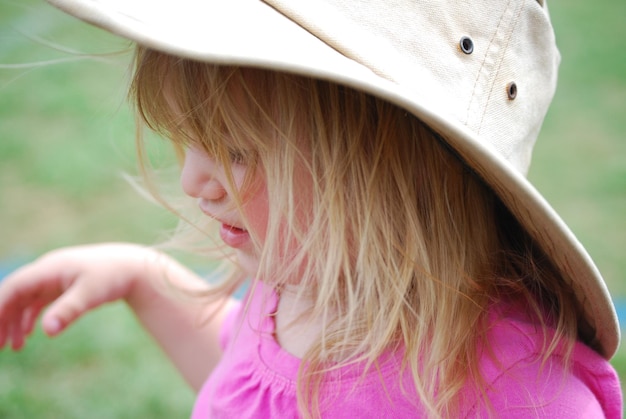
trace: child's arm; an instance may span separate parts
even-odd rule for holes
[[[50,304],[42,319],[42,327],[48,335],[55,336],[86,312],[105,303],[121,299],[125,300],[145,327],[160,345],[191,386],[198,390],[221,356],[218,336],[222,321],[231,303],[227,301],[210,305],[185,296],[180,290],[200,291],[208,289],[208,285],[200,278],[166,255],[144,247],[127,244],[104,244],[61,249],[48,253],[34,262],[19,269],[0,283],[0,348],[10,341],[14,350],[22,348],[25,339],[32,331],[39,313]],[[207,317],[214,312],[209,322]]]

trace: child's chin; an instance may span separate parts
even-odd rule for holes
[[[243,270],[246,275],[250,277],[256,277],[258,273],[259,265],[259,261],[258,256],[247,251],[243,249],[236,249],[236,254],[238,259],[238,263],[239,267]]]

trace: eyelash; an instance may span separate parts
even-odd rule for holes
[[[229,158],[232,164],[245,164],[246,160],[246,158],[245,154],[239,151],[229,150]]]

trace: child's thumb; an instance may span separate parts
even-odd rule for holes
[[[64,330],[86,311],[90,308],[81,294],[80,287],[75,285],[71,287],[54,302],[50,306],[44,314],[42,318],[42,327],[45,333],[50,336],[55,336]]]

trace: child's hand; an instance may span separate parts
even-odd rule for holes
[[[84,313],[104,303],[127,297],[137,279],[147,275],[150,266],[157,258],[158,253],[143,247],[127,244],[102,244],[59,249],[46,254],[35,261],[19,269],[0,282],[0,349],[11,340],[11,349],[18,350],[23,347],[25,339],[32,331],[39,314],[47,305],[51,304],[42,319],[43,330],[50,336],[57,335]]]

